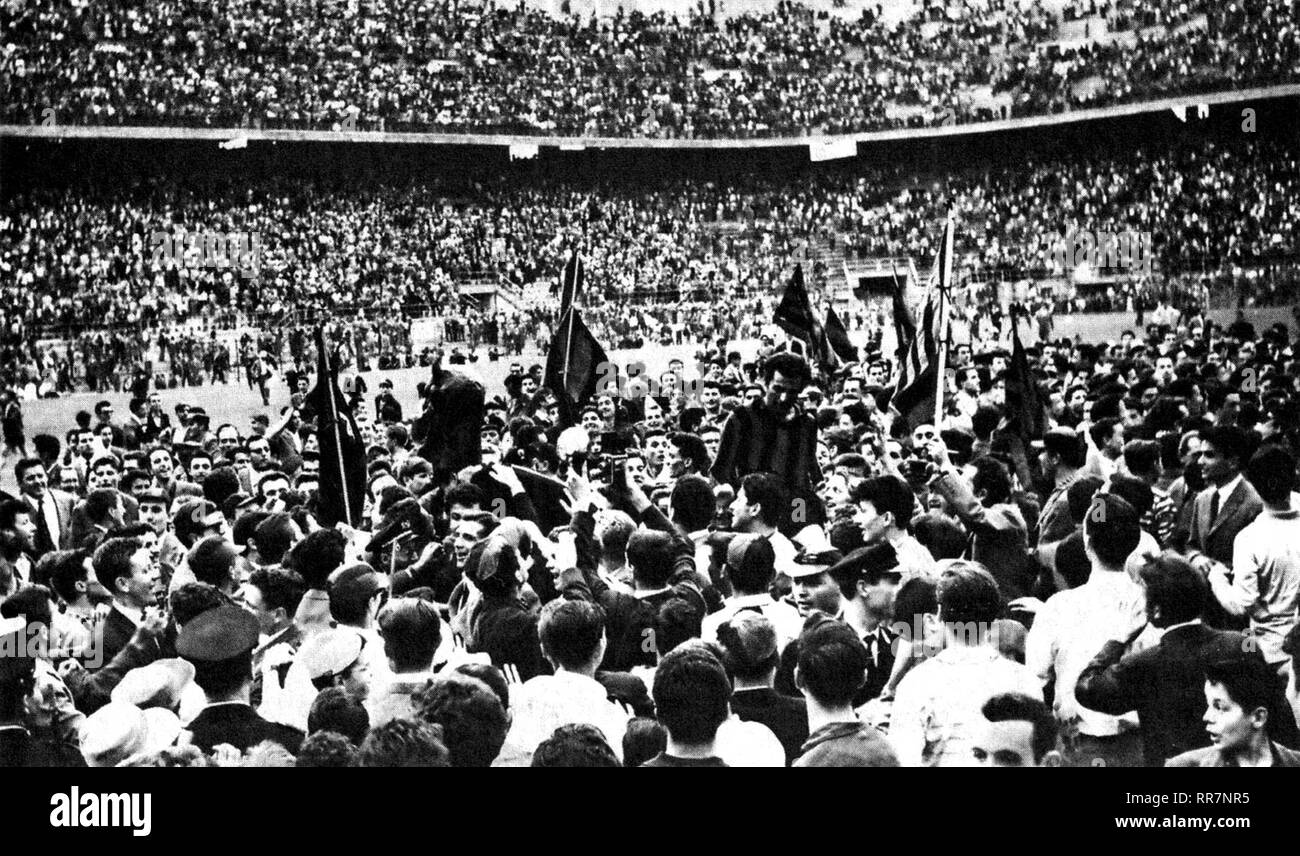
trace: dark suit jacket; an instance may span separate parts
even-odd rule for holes
[[[1165,766],[1172,767],[1214,767],[1237,766],[1227,762],[1220,752],[1218,747],[1211,746],[1206,748],[1189,751],[1169,760]],[[1275,766],[1282,767],[1300,767],[1300,752],[1293,751],[1275,743],[1271,744]]]
[[[1210,744],[1202,718],[1205,712],[1204,667],[1214,661],[1241,655],[1244,638],[1241,633],[1215,630],[1201,623],[1176,628],[1168,632],[1157,645],[1129,655],[1124,654],[1125,646],[1116,640],[1108,642],[1080,675],[1075,690],[1077,701],[1086,708],[1111,715],[1137,711],[1140,720],[1145,759],[1148,766],[1163,766],[1167,759]]]
[[[770,688],[736,691],[731,698],[731,710],[741,721],[756,722],[768,727],[781,743],[786,755],[786,763],[790,764],[799,754],[809,735],[806,700],[783,695]]]
[[[537,616],[522,609],[516,600],[510,598],[502,599],[485,597],[479,609],[472,619],[474,639],[469,647],[469,651],[487,653],[494,665],[515,664],[523,681],[541,674],[550,674],[552,670],[542,655],[537,628]]]
[[[69,542],[72,547],[77,547],[94,530],[94,526],[86,516],[86,499],[77,502],[72,511],[69,532]],[[123,525],[130,525],[139,521],[139,509],[138,502],[134,497],[119,491],[123,508]]]
[[[106,665],[121,651],[125,648],[135,633],[137,627],[122,612],[112,607],[102,624],[102,664]]]
[[[302,733],[292,728],[265,720],[249,705],[244,703],[223,703],[206,707],[186,728],[193,734],[193,744],[206,753],[210,753],[215,745],[229,744],[243,753],[267,739],[282,744],[289,752],[297,754],[303,738]]]
[[[1007,502],[986,507],[975,497],[969,484],[963,478],[945,472],[931,481],[930,488],[945,498],[968,532],[972,533],[971,558],[985,565],[997,580],[1004,602],[1026,595],[1032,588],[1036,575],[1031,568],[1028,557],[1028,536],[1027,525],[1018,507]]]
[[[1236,536],[1242,529],[1256,518],[1263,508],[1262,501],[1250,483],[1243,478],[1220,508],[1215,520],[1210,519],[1211,494],[1218,489],[1212,486],[1200,492],[1195,498],[1193,511],[1190,516],[1187,548],[1190,553],[1200,552],[1232,568],[1233,543]]]
[[[50,533],[53,542],[53,549],[68,549],[72,544],[71,533],[73,510],[77,501],[77,497],[59,490],[47,488],[47,494],[53,498],[56,512],[59,522],[59,531]],[[24,493],[21,498],[29,506],[32,521],[39,526],[40,511],[38,505]],[[38,551],[38,556],[43,555],[43,551]]]

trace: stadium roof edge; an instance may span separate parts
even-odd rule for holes
[[[1199,104],[1220,105],[1300,96],[1300,83],[1196,94],[1047,115],[959,125],[895,129],[855,134],[749,139],[663,139],[358,131],[351,132],[290,129],[263,130],[234,128],[223,129],[158,126],[30,125],[0,124],[0,137],[47,139],[160,139],[225,141],[243,137],[248,141],[358,143],[488,146],[522,145],[569,149],[730,149],[793,148],[837,142],[869,143],[964,136],[1077,123],[1155,113]]]

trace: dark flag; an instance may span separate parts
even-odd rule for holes
[[[579,408],[594,396],[598,382],[609,369],[608,357],[599,343],[583,322],[576,306],[562,316],[549,346],[544,378],[545,386],[555,394],[559,407],[561,424],[566,427],[575,423]]]
[[[560,318],[566,314],[581,292],[585,277],[585,264],[575,249],[563,270],[561,287]]]
[[[832,307],[828,307],[826,320],[824,328],[827,341],[832,352],[842,363],[853,363],[858,361],[858,350],[851,342],[847,330]]]
[[[905,293],[905,284],[899,279],[895,270],[893,276],[893,290],[892,295],[893,317],[897,334],[897,351],[900,360],[910,346],[915,336],[916,330],[916,323],[906,302]]]
[[[351,410],[339,389],[336,362],[330,359],[323,327],[318,325],[315,336],[318,355],[317,384],[303,400],[315,415],[320,460],[317,516],[323,527],[332,527],[341,521],[356,528],[362,519],[366,477],[365,448]]]
[[[826,334],[813,311],[809,295],[805,286],[801,266],[797,264],[794,273],[775,310],[774,322],[793,338],[801,340],[811,361],[825,366],[833,362],[831,351],[826,339]]]
[[[919,424],[933,423],[940,380],[938,376],[940,353],[946,333],[946,315],[949,310],[949,284],[953,235],[952,224],[950,220],[945,226],[940,251],[936,257],[920,325],[912,339],[900,364],[897,382],[891,403],[913,431]]]
[[[1013,348],[1005,384],[1005,398],[1008,430],[1016,433],[1025,440],[1042,439],[1046,430],[1046,409],[1042,392],[1036,378],[1030,368],[1027,356],[1018,332],[1017,314],[1024,311],[1022,307],[1013,307],[1011,314]]]

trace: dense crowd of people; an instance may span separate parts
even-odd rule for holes
[[[5,453],[15,455],[19,496],[0,496],[0,646],[0,746],[0,764],[12,766],[1298,766],[1300,535],[1297,452],[1300,447],[1300,341],[1284,322],[1259,331],[1242,318],[1225,326],[1161,303],[1147,327],[1088,343],[1046,337],[1019,358],[999,339],[976,336],[947,354],[952,373],[937,411],[897,404],[899,361],[869,346],[855,362],[810,366],[793,342],[767,340],[745,353],[726,339],[652,378],[617,378],[571,410],[548,388],[541,368],[514,361],[502,382],[489,387],[436,356],[418,402],[344,385],[365,452],[356,512],[321,486],[335,477],[321,450],[328,413],[309,389],[314,368],[294,366],[288,394],[245,426],[182,404],[170,415],[146,378],[120,416],[107,398],[58,436],[22,437],[4,410]],[[351,332],[336,324],[326,334],[343,345]]]
[[[1038,292],[1058,312],[1151,309],[1162,296],[1183,307],[1236,287],[1242,302],[1280,303],[1294,287],[1295,233],[1300,220],[1300,157],[1290,144],[1242,138],[1138,149],[1122,155],[1093,152],[1027,157],[1016,166],[987,165],[944,174],[862,165],[828,167],[781,177],[753,174],[726,179],[559,178],[524,163],[468,186],[452,175],[408,182],[363,179],[319,181],[292,178],[180,182],[159,178],[123,187],[110,181],[17,189],[0,222],[0,358],[8,385],[54,393],[122,387],[138,368],[172,386],[238,377],[250,354],[215,335],[240,325],[271,332],[324,319],[351,319],[366,340],[354,350],[394,366],[418,364],[407,323],[412,317],[443,316],[445,342],[521,353],[525,344],[546,342],[554,316],[554,285],[572,249],[582,247],[587,269],[586,299],[601,340],[616,348],[649,342],[741,338],[771,313],[753,311],[801,261],[817,294],[843,278],[843,264],[878,258],[912,259],[922,271],[934,253],[935,225],[951,210],[957,223],[958,270],[985,303],[996,303],[1000,283],[1053,277],[1061,284]],[[182,264],[150,252],[150,236],[160,230],[264,235],[256,276],[245,277],[231,267]],[[1095,285],[1074,279],[1075,238],[1082,234],[1150,234],[1149,270],[1110,270],[1120,278]],[[540,283],[547,300],[498,315],[459,291],[458,284],[485,279],[519,294]],[[267,349],[280,360],[287,342],[282,332]],[[46,337],[65,340],[59,347],[37,345]]]
[[[1088,11],[1104,17],[1108,28],[1079,40],[1063,38],[1060,20],[1036,1],[994,0],[920,5],[900,17],[876,6],[854,20],[786,1],[770,12],[727,15],[703,4],[684,17],[619,11],[613,18],[555,17],[528,6],[441,0],[314,5],[243,0],[216,5],[177,0],[96,5],[66,0],[45,0],[0,7],[0,89],[6,93],[0,115],[10,122],[547,134],[671,138],[737,138],[841,133],[1041,114],[1155,97],[1295,81],[1300,51],[1292,0],[1092,4]]]

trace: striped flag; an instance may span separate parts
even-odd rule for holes
[[[951,276],[953,241],[953,225],[950,219],[945,225],[940,250],[936,257],[920,322],[901,362],[892,403],[912,431],[917,425],[933,422],[940,379],[941,341],[947,331],[946,316],[949,310],[949,291]]]
[[[906,302],[906,283],[898,278],[897,268],[893,269],[892,302],[893,317],[897,333],[897,359],[901,360],[915,336],[916,323]]]

